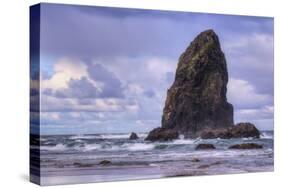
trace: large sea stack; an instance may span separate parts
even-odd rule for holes
[[[198,35],[191,43],[184,53],[180,56],[177,68],[174,82],[168,91],[162,118],[162,128],[169,129],[175,131],[175,130],[189,138],[197,137],[201,131],[207,128],[210,129],[227,128],[233,125],[233,106],[227,102],[226,93],[227,91],[228,75],[226,60],[220,46],[219,38],[213,30],[206,30]]]
[[[226,94],[227,90],[228,76],[227,66],[224,54],[221,49],[219,39],[215,32],[212,30],[206,30],[198,35],[186,50],[180,57],[174,82],[168,91],[162,118],[162,127],[177,130],[182,133],[184,133],[186,137],[196,137],[201,130],[208,128],[225,128],[233,125],[233,106],[227,102]]]

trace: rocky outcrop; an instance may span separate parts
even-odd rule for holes
[[[198,144],[195,149],[197,150],[210,149],[216,149],[214,145],[212,144]]]
[[[131,140],[135,140],[139,139],[138,135],[136,133],[132,132],[129,138]]]
[[[206,169],[211,167],[214,166],[222,164],[222,162],[218,161],[210,164],[201,165],[198,167],[196,168],[201,169]]]
[[[100,161],[99,165],[103,165],[103,166],[112,164],[112,162],[108,160],[104,160]]]
[[[207,128],[217,129],[229,127],[233,125],[233,108],[231,104],[227,102],[226,94],[228,79],[228,74],[226,62],[224,54],[221,49],[218,36],[216,34],[213,30],[206,30],[198,35],[190,45],[180,57],[177,68],[174,82],[168,91],[162,118],[162,128],[167,129],[185,134],[185,137],[197,137],[199,132]]]
[[[230,132],[233,138],[242,138],[249,137],[256,138],[260,138],[260,134],[259,130],[251,123],[247,122],[245,123],[239,123],[234,126],[233,126],[229,128],[229,132]]]
[[[200,159],[196,158],[194,158],[190,161],[193,162],[200,162]]]
[[[82,168],[95,166],[93,165],[95,164],[91,164],[85,163],[76,162],[72,164],[76,167]]]
[[[229,149],[262,149],[263,147],[263,146],[258,144],[252,143],[243,143],[245,144],[240,144],[234,145],[229,147]]]
[[[150,141],[169,141],[175,139],[177,139],[179,137],[179,133],[175,130],[164,128],[156,128],[149,132],[149,133],[145,140]]]
[[[200,138],[205,139],[213,139],[217,138],[228,139],[232,137],[229,132],[228,129],[207,129],[203,130],[200,134]]]
[[[260,133],[259,131],[253,124],[249,123],[239,123],[234,126],[232,126],[228,128],[222,129],[208,129],[204,130],[200,133],[200,137],[203,139],[209,139],[220,138],[224,139],[237,138],[245,138],[247,137],[258,138],[260,137]]]

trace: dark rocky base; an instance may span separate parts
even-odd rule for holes
[[[76,167],[82,168],[91,167],[95,166],[93,165],[95,164],[82,163],[76,162],[72,164]],[[58,167],[62,168],[65,166],[61,165]]]
[[[235,145],[229,147],[229,149],[262,149],[263,147],[263,146],[258,144],[252,143],[247,143],[243,144],[239,144]]]
[[[112,162],[108,160],[104,160],[100,162],[99,165],[108,165],[112,164]]]
[[[239,123],[234,126],[228,127],[230,128],[210,129],[208,128],[202,131],[197,136],[201,137],[203,139],[214,139],[219,138],[223,139],[242,138],[249,138],[247,137],[256,138],[260,138],[260,132],[253,124],[249,123]],[[176,139],[179,137],[179,132],[173,129],[163,128],[156,128],[151,131],[150,132],[145,140],[152,141],[168,141]],[[184,137],[190,138],[192,137],[184,135],[186,136]],[[132,137],[135,138],[135,137],[132,132]]]
[[[234,126],[228,128],[222,129],[208,129],[201,132],[200,137],[203,139],[211,139],[220,138],[224,139],[237,138],[245,138],[249,137],[256,138],[260,138],[260,133],[259,131],[253,124],[249,123],[239,123]]]
[[[135,140],[139,139],[138,135],[136,133],[132,132],[129,138],[131,140]]]
[[[168,141],[173,140],[179,138],[179,133],[176,131],[172,129],[162,128],[156,128],[149,132],[149,133],[145,140],[150,141]]]
[[[190,161],[195,162],[200,162],[200,159],[196,158],[194,158]]]
[[[216,147],[212,144],[201,144],[197,145],[195,149],[197,150],[210,149],[216,149]]]

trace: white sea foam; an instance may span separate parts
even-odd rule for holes
[[[150,150],[154,149],[155,145],[153,144],[139,143],[136,143],[132,144],[125,144],[124,143],[123,148],[130,151],[139,151],[146,150]]]
[[[98,138],[107,139],[128,139],[130,135],[130,133],[125,133],[127,134],[121,133],[123,134],[103,134],[97,135],[99,134],[93,135],[75,135],[70,137],[70,139],[76,140],[77,139],[100,139]],[[141,138],[145,138],[147,135],[147,133],[137,133],[138,137]]]
[[[273,134],[268,133],[264,132],[263,131],[260,137],[266,139],[272,139],[273,138]]]
[[[42,150],[55,151],[62,151],[66,149],[66,146],[62,144],[58,144],[54,146],[40,146],[41,151]]]
[[[255,138],[251,137],[246,137],[248,138],[242,138],[242,140],[253,140]]]
[[[192,144],[196,141],[195,140],[189,139],[176,139],[178,140],[174,140],[171,144],[181,145],[188,144]]]
[[[87,144],[83,147],[75,146],[77,147],[71,148],[65,148],[68,149],[72,149],[84,151],[86,152],[98,150],[101,151],[120,151],[124,150],[133,151],[137,151],[150,150],[154,149],[155,145],[156,144],[138,143],[124,143],[126,144],[118,145],[114,145],[106,144],[108,145],[98,144]]]
[[[97,139],[102,137],[99,135],[76,135],[69,138],[75,140],[88,139]]]
[[[180,134],[179,137],[180,139],[184,139],[184,135]]]
[[[155,145],[151,144],[136,144],[136,145],[129,147],[128,146],[128,150],[132,151],[145,150],[150,150],[154,149]]]
[[[42,142],[47,141],[49,140],[45,138],[44,138],[42,138],[41,136],[40,141],[44,141]]]
[[[149,166],[154,167],[158,167],[160,165],[152,163],[150,164],[149,165]]]
[[[128,134],[105,134],[99,135],[102,137],[100,138],[107,139],[128,139],[130,136],[129,132]],[[144,138],[148,135],[145,133],[137,133],[138,137],[140,138]]]
[[[89,151],[101,149],[101,145],[97,144],[86,144],[88,145],[84,145],[86,146],[82,148],[83,151]],[[76,147],[75,149],[79,149],[78,150],[81,148]]]
[[[124,139],[129,138],[130,135],[128,134],[104,134],[99,136],[101,136],[101,138],[106,139]]]

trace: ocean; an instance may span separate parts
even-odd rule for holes
[[[168,177],[184,176],[207,175],[273,171],[274,162],[273,141],[273,131],[263,131],[260,139],[247,138],[239,139],[209,139],[203,140],[199,138],[195,139],[184,139],[183,136],[176,140],[167,142],[152,142],[144,140],[148,133],[138,133],[140,139],[136,140],[128,140],[130,134],[100,134],[78,135],[62,135],[40,136],[40,148],[32,144],[30,149],[40,149],[40,153],[41,185],[47,185],[112,181],[129,180]],[[242,143],[255,143],[263,145],[263,149],[242,150],[228,149],[229,146]],[[202,143],[208,143],[212,144],[217,148],[214,150],[195,150],[195,146]],[[104,164],[100,164],[103,160]]]

